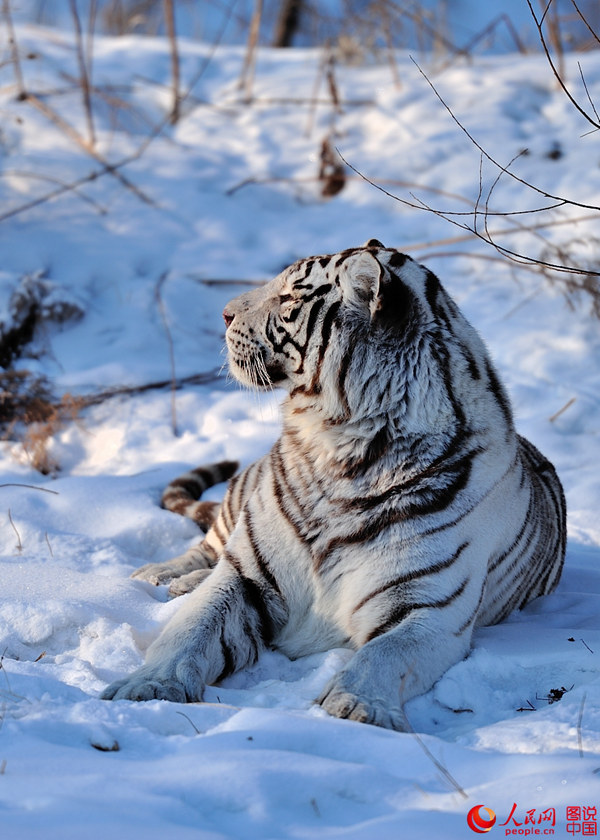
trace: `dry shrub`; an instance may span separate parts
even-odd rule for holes
[[[15,439],[20,442],[33,467],[43,474],[52,474],[58,471],[59,465],[49,452],[49,444],[53,436],[68,422],[76,419],[84,405],[83,399],[64,394],[58,401],[54,398],[48,380],[25,370],[0,370],[0,428],[3,439]]]
[[[574,308],[583,299],[589,303],[592,314],[600,319],[600,239],[592,236],[584,239],[574,238],[568,242],[549,245],[541,252],[540,259],[542,267],[541,272],[552,285],[558,285],[570,306]],[[552,261],[565,266],[573,266],[575,270],[571,272],[564,272],[559,275],[543,267]]]

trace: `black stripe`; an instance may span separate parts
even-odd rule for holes
[[[437,298],[440,287],[439,281],[435,274],[428,269],[423,267],[426,273],[425,288],[425,295],[428,303],[433,314],[437,316]]]
[[[465,549],[469,546],[469,542],[464,542],[451,557],[443,561],[438,562],[424,568],[411,571],[379,587],[366,596],[354,607],[353,612],[356,613],[373,598],[394,588],[413,582],[422,577],[438,574],[446,569],[450,568],[459,558]]]
[[[220,512],[223,522],[228,532],[231,533],[235,526],[235,520],[232,512],[231,503],[231,495],[229,494],[224,499],[219,512]]]
[[[445,598],[437,601],[422,603],[405,604],[395,608],[384,622],[370,632],[365,640],[365,643],[379,636],[395,627],[408,617],[412,612],[424,609],[442,609],[448,606],[458,599],[468,585],[468,578],[466,578],[456,589]]]
[[[508,554],[504,561],[511,559],[511,562],[502,569],[502,573],[496,581],[496,587],[502,586],[505,581],[509,580],[508,589],[510,586],[510,581],[518,579],[521,573],[520,570],[515,577],[510,577],[526,555],[528,555],[533,542],[539,535],[538,533],[537,522],[535,520],[526,522],[525,534],[526,536],[524,544],[516,554]]]
[[[276,579],[273,574],[265,557],[259,547],[258,541],[256,537],[255,529],[253,519],[249,511],[246,511],[246,529],[249,541],[259,570],[266,582],[278,595],[282,595]]]
[[[343,354],[342,359],[338,373],[337,381],[338,391],[343,408],[343,412],[346,418],[350,417],[351,413],[346,390],[346,382],[352,357],[352,353],[350,352],[350,348],[346,348],[346,352]]]
[[[271,454],[272,468],[272,481],[273,493],[278,504],[279,509],[283,517],[290,525],[301,542],[305,542],[304,521],[293,515],[288,506],[288,500],[295,501],[298,507],[298,501],[295,497],[291,487],[289,485],[285,476],[283,462],[279,453],[274,449]]]
[[[530,496],[530,500],[527,511],[522,525],[518,533],[509,547],[503,550],[497,557],[492,560],[491,557],[488,565],[488,574],[490,574],[506,561],[506,560],[516,549],[523,538],[530,524],[530,519],[533,513],[532,496]]]
[[[472,379],[476,381],[481,379],[481,374],[475,357],[466,343],[460,341],[459,345],[461,352],[466,360],[468,369]]]
[[[254,611],[258,619],[260,637],[264,645],[269,645],[273,638],[275,629],[272,618],[264,599],[264,593],[260,586],[253,580],[244,576],[240,577],[243,588],[243,599],[246,606],[250,606]]]
[[[163,501],[168,495],[172,494],[192,500],[197,500],[205,489],[210,485],[201,478],[196,479],[189,475],[177,478],[170,482],[163,495]]]
[[[238,575],[238,580],[242,587],[242,600],[245,606],[252,609],[256,616],[258,624],[258,631],[263,645],[270,645],[274,634],[274,623],[265,600],[264,591],[257,582],[248,577],[244,574],[241,561],[228,549],[223,554],[223,559],[231,565]]]
[[[324,304],[324,300],[317,299],[311,308],[306,326],[306,339],[304,345],[301,347],[303,355],[306,353],[319,313]]]
[[[509,401],[502,387],[490,360],[486,358],[485,363],[486,371],[489,382],[489,388],[501,410],[508,430],[513,430],[513,422],[512,413]]]
[[[230,483],[230,495],[232,498],[232,504],[237,505],[238,513],[247,497],[246,488],[252,472],[254,472],[255,466],[253,465],[245,470]]]
[[[476,605],[472,611],[470,617],[454,632],[454,636],[458,637],[464,633],[476,620],[483,600],[486,589],[487,579],[484,579],[479,597]]]
[[[315,555],[314,568],[316,572],[323,573],[325,566],[325,561],[331,558],[332,553],[338,548],[363,542],[367,543],[378,537],[381,533],[393,525],[408,519],[426,516],[441,512],[449,507],[467,484],[470,476],[471,464],[468,460],[455,475],[453,481],[443,488],[429,491],[424,499],[417,501],[411,501],[389,510],[384,510],[377,516],[371,515],[367,522],[359,522],[355,530],[341,537],[335,537],[328,542],[324,549]],[[451,526],[447,524],[433,529],[430,534]],[[455,520],[451,525],[457,522],[470,512],[471,508]],[[411,499],[415,491],[411,491],[409,495]]]
[[[226,677],[233,673],[236,669],[235,666],[235,662],[231,652],[224,638],[224,632],[225,628],[223,627],[221,631],[220,640],[220,646],[224,664],[220,673],[215,682],[218,683]]]
[[[397,268],[403,267],[405,263],[411,259],[405,254],[395,251],[389,257],[388,261],[388,265]]]
[[[317,287],[309,294],[302,297],[303,303],[307,303],[312,301],[317,298],[326,296],[333,288],[332,284],[325,283]]]
[[[348,461],[344,470],[344,474],[349,478],[354,479],[364,475],[372,467],[379,464],[389,447],[390,439],[389,431],[387,425],[383,425],[374,436],[368,444],[364,453],[354,461]]]
[[[458,425],[462,427],[466,426],[466,418],[463,408],[455,396],[452,378],[452,363],[448,349],[444,344],[438,342],[437,345],[430,345],[430,351],[439,369],[448,398],[454,412]]]
[[[325,354],[330,338],[333,325],[336,321],[336,317],[341,305],[340,301],[335,301],[328,309],[323,319],[321,330],[321,337],[319,345],[319,349],[318,366],[319,370]]]
[[[243,575],[242,566],[240,560],[227,549],[225,549],[222,556],[224,560],[230,564],[238,574],[241,578]]]
[[[449,443],[446,449],[427,467],[412,478],[391,487],[377,495],[351,499],[344,502],[345,510],[366,512],[396,498],[408,497],[411,501],[413,496],[418,493],[431,497],[431,510],[425,509],[424,513],[437,512],[447,506],[467,483],[474,459],[484,451],[478,446],[463,450],[468,441],[468,436],[457,435]],[[411,509],[421,510],[422,506],[413,504]],[[442,486],[436,487],[433,482],[442,481]],[[441,502],[441,507],[436,507]]]

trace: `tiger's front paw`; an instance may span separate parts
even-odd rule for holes
[[[196,670],[192,667],[186,668],[179,662],[177,668],[170,669],[147,665],[143,666],[127,677],[116,681],[109,685],[101,694],[101,699],[108,700],[119,700],[124,699],[136,701],[146,701],[156,699],[166,700],[183,703],[201,700],[204,686],[198,681]]]
[[[375,686],[369,691],[363,686],[358,686],[350,673],[342,670],[328,684],[317,701],[329,714],[336,717],[374,725],[399,731],[406,731],[405,718],[401,708],[390,699],[379,697]]]

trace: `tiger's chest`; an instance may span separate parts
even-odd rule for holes
[[[286,605],[287,620],[274,639],[274,645],[292,658],[312,652],[344,646],[355,646],[356,626],[355,607],[372,587],[374,580],[389,578],[390,562],[385,550],[378,551],[376,566],[366,560],[359,536],[366,523],[340,513],[340,505],[320,492],[306,493],[302,499],[295,497],[289,486],[286,494],[279,493],[277,504],[273,504],[273,476],[267,473],[246,504],[246,515],[241,522],[252,523],[252,539],[244,540],[245,573],[254,577],[257,572],[274,581]]]

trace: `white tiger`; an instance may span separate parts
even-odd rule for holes
[[[171,594],[193,590],[147,652],[146,665],[105,689],[105,699],[200,701],[205,687],[254,662],[262,649],[271,645],[293,658],[344,645],[356,651],[317,700],[332,715],[402,730],[404,702],[429,689],[448,668],[468,654],[474,627],[496,622],[557,585],[565,555],[565,512],[564,492],[551,464],[514,429],[510,404],[482,342],[429,269],[372,239],[361,248],[299,261],[263,287],[245,293],[227,305],[224,314],[231,372],[240,382],[258,388],[284,387],[289,393],[283,405],[283,433],[270,452],[231,481],[220,510],[204,541],[170,563],[145,566],[133,576],[156,583],[172,580]],[[210,521],[211,509],[193,501],[203,487],[230,474],[234,465],[226,463],[188,474],[167,488],[164,505]]]

